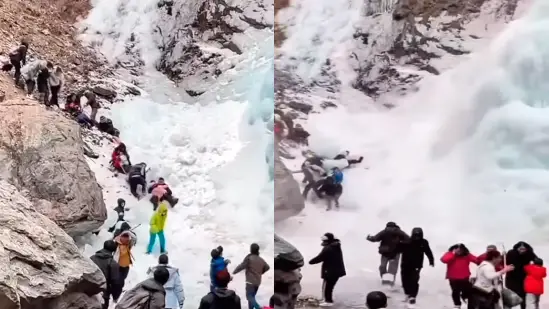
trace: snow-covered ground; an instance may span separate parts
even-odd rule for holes
[[[167,247],[171,264],[180,269],[186,296],[185,308],[196,308],[200,300],[209,290],[209,263],[211,250],[219,245],[224,246],[224,256],[232,261],[230,271],[248,254],[250,244],[254,242],[260,244],[262,254],[266,261],[272,261],[273,255],[273,184],[269,177],[268,150],[272,148],[272,135],[268,128],[272,126],[272,109],[273,101],[272,88],[273,62],[272,35],[252,37],[255,43],[243,54],[234,68],[226,73],[225,80],[212,89],[211,101],[204,100],[194,104],[185,104],[186,94],[154,69],[154,62],[159,53],[150,45],[156,17],[156,1],[130,1],[98,0],[93,2],[94,8],[85,23],[84,41],[93,43],[114,62],[119,58],[136,56],[124,54],[123,44],[115,38],[128,38],[133,31],[139,44],[138,48],[145,63],[142,76],[134,78],[147,94],[141,97],[126,98],[123,102],[112,105],[110,110],[102,109],[99,113],[110,117],[121,132],[121,140],[127,145],[132,163],[146,162],[151,169],[148,180],[164,177],[176,196],[180,198],[179,204],[169,212],[166,231]],[[139,242],[133,251],[135,262],[126,281],[126,290],[147,278],[146,270],[157,263],[159,247],[151,256],[145,255],[152,207],[147,197],[139,201],[132,197],[122,175],[115,177],[107,168],[114,145],[105,141],[102,146],[95,149],[102,157],[89,161],[103,190],[108,209],[115,208],[117,198],[124,198],[130,210],[125,214],[132,226],[141,225],[135,230]],[[87,254],[91,254],[102,247],[103,241],[113,236],[104,229],[97,237],[91,236],[85,249]],[[272,294],[272,271],[265,275],[257,300],[265,305]],[[230,285],[241,297],[244,306],[244,274],[237,274]],[[112,210],[105,228],[117,217]],[[98,37],[96,30],[107,33],[113,37]]]
[[[320,235],[330,231],[341,240],[347,271],[336,287],[335,296],[338,308],[363,307],[366,293],[381,288],[377,270],[379,259],[377,245],[365,241],[366,235],[376,233],[389,221],[395,221],[408,233],[415,227],[422,227],[437,259],[435,268],[424,267],[417,309],[452,308],[449,286],[444,278],[446,268],[438,260],[450,245],[463,241],[475,255],[482,253],[488,244],[510,247],[522,240],[530,243],[540,257],[548,259],[549,251],[548,239],[549,165],[549,83],[549,44],[546,39],[549,32],[549,3],[540,0],[519,20],[512,22],[481,50],[454,63],[453,68],[438,76],[424,79],[420,84],[420,92],[396,101],[397,109],[380,111],[360,107],[372,101],[360,98],[356,92],[342,101],[338,109],[310,115],[305,127],[311,134],[311,148],[328,156],[344,148],[366,157],[362,165],[346,171],[341,210],[328,212],[321,202],[308,202],[303,214],[276,225],[276,231],[299,248],[308,260],[320,251]],[[321,285],[319,266],[303,267],[303,294],[320,297]],[[403,295],[392,294],[391,308],[400,308]],[[287,161],[290,169],[297,169],[301,161]],[[541,306],[549,306],[549,299],[542,297]]]

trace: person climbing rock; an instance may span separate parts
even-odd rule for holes
[[[167,253],[166,248],[166,244],[164,232],[165,224],[167,219],[168,213],[168,209],[167,202],[162,201],[157,208],[153,214],[150,221],[150,237],[149,242],[146,253],[148,254],[152,253],[157,237],[158,237],[160,245],[160,253]]]
[[[216,281],[216,277],[219,272],[223,270],[227,270],[227,265],[232,262],[228,259],[224,259],[223,254],[223,246],[219,246],[211,251],[210,270],[209,275],[210,273],[210,291],[214,291],[217,286]]]
[[[102,309],[107,309],[109,306],[110,298],[118,283],[120,279],[119,271],[119,267],[118,263],[114,260],[113,255],[117,248],[117,244],[112,240],[108,240],[104,242],[103,249],[99,250],[93,255],[90,258],[98,267],[102,272],[105,277],[106,281],[106,288],[103,292],[102,296],[104,300],[103,304]]]
[[[165,309],[182,309],[184,304],[185,299],[183,286],[181,280],[178,268],[169,265],[169,259],[167,255],[163,254],[158,257],[158,265],[148,269],[147,276],[153,274],[155,270],[159,268],[163,268],[167,269],[170,275],[168,281],[164,284],[164,288],[166,292],[165,303]]]
[[[335,286],[340,278],[345,276],[346,272],[344,264],[342,250],[340,241],[334,237],[333,233],[325,233],[321,239],[322,251],[308,263],[312,265],[322,263],[321,270],[321,279],[323,279],[323,292],[324,302],[319,305],[321,306],[333,306],[333,293]]]
[[[118,146],[115,147],[112,153],[111,159],[111,163],[115,170],[118,172],[125,174],[128,172],[131,166],[130,156],[127,152],[126,146],[125,144],[121,142]]]
[[[143,161],[130,167],[128,174],[128,181],[130,188],[131,194],[139,200],[141,197],[137,192],[138,186],[141,186],[141,190],[143,195],[147,194],[146,193],[146,189],[147,185],[146,178],[147,165]]]
[[[50,87],[51,97],[47,105],[50,106],[57,106],[59,109],[59,94],[63,86],[64,82],[64,76],[62,68],[60,66],[56,66],[50,73],[48,80],[48,83]]]
[[[78,124],[82,127],[87,129],[91,129],[92,128],[94,124],[93,121],[83,112],[81,111],[77,113],[76,118]]]
[[[113,125],[112,120],[104,116],[100,116],[100,120],[98,124],[97,125],[98,130],[106,133],[116,137],[119,137],[120,132]]]
[[[36,79],[37,91],[39,94],[39,102],[44,105],[48,106],[49,98],[49,87],[48,82],[50,75],[50,74],[53,70],[53,65],[51,62],[47,62],[47,64],[46,68],[40,70],[38,74]]]
[[[330,175],[323,180],[319,189],[318,188],[319,193],[323,195],[327,202],[327,211],[331,210],[334,203],[337,209],[340,205],[339,200],[343,192],[343,188],[342,184],[343,178],[343,173],[337,168],[332,168]]]
[[[463,244],[456,244],[450,247],[446,253],[441,258],[441,262],[447,265],[446,279],[448,279],[452,293],[452,300],[456,308],[460,308],[463,300],[468,301],[472,286],[470,280],[471,273],[469,267],[471,263],[478,264],[477,257],[471,254],[467,247]]]
[[[398,250],[400,242],[410,242],[410,237],[404,232],[403,232],[397,224],[393,222],[388,222],[383,230],[372,236],[368,235],[366,239],[371,242],[380,242],[378,253],[381,255],[381,259],[379,269],[379,273],[383,284],[393,286],[395,281],[396,275],[398,271],[398,266],[400,258],[400,254]],[[384,277],[387,273],[393,276],[389,279],[385,279]]]
[[[119,235],[115,236],[114,240],[118,246],[116,251],[114,254],[114,259],[118,262],[119,266],[119,275],[120,273],[119,283],[117,284],[113,294],[113,299],[117,300],[122,293],[125,285],[125,281],[129,273],[130,268],[133,264],[133,260],[132,249],[136,243],[135,234],[129,229],[130,227],[128,223],[123,223],[121,226]]]
[[[170,188],[165,182],[164,178],[160,177],[157,182],[151,181],[152,185],[149,187],[148,192],[152,194],[150,201],[153,205],[153,209],[156,210],[157,204],[158,206],[159,201],[166,200],[173,208],[177,204],[179,199],[174,197]]]
[[[505,287],[515,293],[522,298],[521,309],[525,309],[526,305],[525,301],[526,295],[524,288],[524,281],[526,277],[526,273],[524,267],[532,263],[537,258],[538,258],[533,249],[529,244],[523,241],[520,241],[514,245],[512,249],[507,252],[506,257],[506,263],[510,265],[514,265],[515,269],[512,271],[507,273],[505,277]]]
[[[211,291],[201,299],[200,304],[198,309],[215,309],[219,308],[228,309],[241,309],[241,301],[239,296],[232,290],[228,289],[228,285],[231,280],[231,276],[227,270],[223,270],[218,272],[215,278],[215,281],[217,285],[213,291]]]
[[[167,283],[170,277],[169,271],[165,268],[158,268],[154,271],[153,278],[150,278],[140,283],[125,293],[121,300],[116,304],[115,309],[165,309],[165,297],[166,293],[163,286]]]
[[[386,294],[380,291],[373,291],[369,293],[368,292],[366,299],[366,305],[367,309],[378,309],[387,308],[387,302],[388,298],[387,298]]]
[[[35,80],[40,72],[48,67],[48,62],[44,60],[37,60],[24,65],[21,69],[21,75],[24,79],[27,90],[27,96],[30,97],[34,91],[36,83]]]
[[[398,250],[401,254],[401,264],[400,268],[401,272],[401,281],[407,302],[412,305],[416,303],[416,298],[419,291],[419,287],[420,273],[423,267],[424,261],[424,256],[428,257],[430,267],[434,267],[434,257],[428,241],[424,238],[423,231],[420,227],[413,228],[410,236],[411,240],[406,242],[401,242],[398,247]]]
[[[15,69],[14,78],[16,85],[19,84],[20,76],[21,78],[21,70],[22,66],[26,65],[26,60],[27,52],[29,47],[29,43],[25,40],[22,40],[19,46],[11,51],[9,54],[10,63],[12,64]]]
[[[95,124],[97,124],[96,118],[98,111],[101,107],[98,101],[94,92],[89,90],[82,90],[76,94],[79,101],[82,97],[86,98],[86,102],[84,106],[85,107],[89,105],[91,109],[90,118],[94,123]]]
[[[258,291],[261,284],[262,275],[270,269],[270,266],[265,261],[259,254],[259,250],[260,248],[258,244],[254,243],[250,245],[250,252],[238,266],[233,270],[233,274],[236,274],[244,270],[245,270],[245,274],[246,284],[245,288],[246,292],[246,296],[248,303],[248,309],[259,309],[263,308],[257,303],[256,296]]]

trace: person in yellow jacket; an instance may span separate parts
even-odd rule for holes
[[[157,236],[159,238],[160,246],[160,250],[162,254],[167,253],[165,249],[165,242],[164,229],[167,218],[168,212],[168,207],[167,201],[163,200],[159,205],[155,212],[153,214],[150,221],[150,238],[147,250],[147,254],[151,253],[156,241]]]

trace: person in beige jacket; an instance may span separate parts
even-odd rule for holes
[[[261,283],[262,275],[270,269],[269,265],[265,261],[262,257],[259,256],[259,250],[260,248],[258,244],[254,243],[250,245],[250,252],[238,266],[234,269],[233,274],[237,274],[243,270],[245,270],[246,287],[246,296],[248,303],[248,309],[259,309],[263,308],[257,303],[256,298],[255,298]]]

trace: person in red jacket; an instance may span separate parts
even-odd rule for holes
[[[467,300],[471,292],[471,288],[470,278],[471,274],[469,266],[472,262],[478,265],[478,259],[470,253],[467,247],[463,244],[457,244],[450,247],[446,253],[441,257],[441,262],[447,265],[446,279],[448,279],[452,292],[452,299],[456,309],[461,307],[461,300]]]
[[[477,264],[479,264],[479,265],[484,261],[486,260],[487,253],[490,252],[494,251],[498,252],[497,247],[494,245],[488,245],[485,253],[481,254],[477,259]],[[503,259],[500,264],[495,265],[495,270],[498,271],[502,270],[504,268]]]
[[[524,283],[524,288],[526,295],[526,309],[539,309],[540,297],[544,292],[544,279],[547,275],[546,269],[543,265],[543,260],[536,258],[533,264],[526,265],[524,268],[526,275]]]
[[[130,158],[127,152],[127,150],[125,144],[121,142],[112,152],[111,163],[115,170],[119,172],[124,174],[128,171],[131,166]]]

